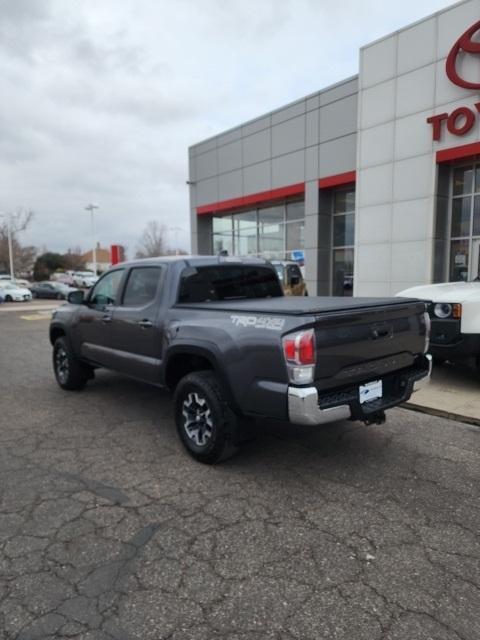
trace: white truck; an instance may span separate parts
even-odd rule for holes
[[[441,362],[446,360],[462,362],[473,365],[480,373],[480,279],[470,282],[455,282],[417,286],[404,290],[397,294],[399,297],[418,298],[429,303],[428,308],[431,321],[431,334],[429,351],[436,360]]]

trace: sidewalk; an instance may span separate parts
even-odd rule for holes
[[[461,421],[480,426],[480,374],[469,368],[448,364],[434,365],[431,383],[423,389],[413,394],[410,400],[405,406],[412,409]]]

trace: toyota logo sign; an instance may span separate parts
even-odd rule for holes
[[[434,141],[440,141],[445,122],[449,133],[456,136],[462,136],[471,131],[480,115],[480,101],[470,106],[461,106],[455,109],[451,113],[445,112],[436,114],[427,118],[426,122],[432,125],[432,137]],[[465,31],[455,43],[449,53],[446,60],[446,74],[451,82],[463,88],[476,90],[480,90],[480,82],[472,82],[461,77],[456,69],[459,56],[463,57],[467,54],[480,54],[480,39],[473,40],[474,36],[480,32],[480,20]],[[480,70],[480,58],[478,61]]]
[[[457,71],[457,60],[460,53],[480,54],[480,41],[474,41],[473,36],[480,31],[480,21],[478,21],[463,33],[454,45],[448,55],[446,62],[446,73],[451,82],[463,88],[476,90],[480,89],[480,82],[471,82],[460,77]]]

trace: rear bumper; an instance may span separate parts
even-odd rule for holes
[[[386,392],[383,397],[368,403],[360,404],[358,396],[358,386],[353,386],[327,393],[319,393],[316,387],[288,387],[288,414],[290,422],[295,424],[312,425],[319,425],[342,420],[351,419],[367,420],[376,414],[408,400],[412,393],[426,386],[430,381],[432,366],[432,357],[428,355],[420,358],[416,365],[389,375],[384,378]]]
[[[348,404],[322,409],[319,405],[318,390],[314,387],[304,387],[300,388],[294,387],[288,387],[288,405],[289,421],[295,424],[318,425],[351,418],[351,412]]]

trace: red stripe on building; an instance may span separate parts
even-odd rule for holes
[[[352,171],[325,177],[319,179],[319,188],[323,189],[350,184],[356,182],[356,171]]]
[[[480,155],[480,142],[475,143],[467,144],[447,149],[436,151],[436,163],[444,163],[456,160],[470,157]]]
[[[197,214],[200,215],[226,211],[277,200],[292,196],[305,194],[305,183],[298,183],[289,186],[270,190],[249,195],[200,206],[197,209]]]

